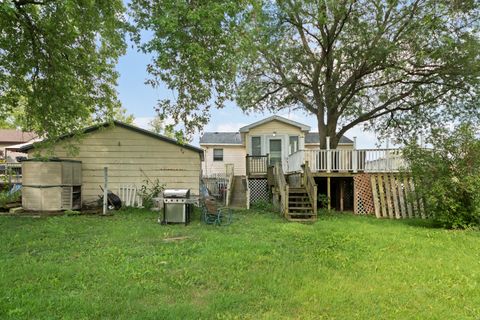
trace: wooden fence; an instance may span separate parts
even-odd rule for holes
[[[392,219],[409,218],[426,218],[425,211],[422,199],[419,198],[415,192],[413,178],[399,174],[361,174],[354,178],[355,191],[354,202],[354,211],[358,214],[374,214],[378,218],[388,218]]]

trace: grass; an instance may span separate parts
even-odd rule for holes
[[[473,231],[448,231],[434,228],[423,221],[394,221],[340,214],[323,216],[314,224],[287,223],[273,214],[249,212],[237,213],[235,222],[227,227],[205,226],[196,220],[189,226],[159,226],[154,213],[137,210],[117,212],[113,217],[83,216],[65,216],[44,218],[0,217],[0,319],[13,319],[83,319],[105,318],[118,319],[409,319],[478,319],[480,315],[480,233]],[[172,237],[188,237],[180,240],[164,241]]]

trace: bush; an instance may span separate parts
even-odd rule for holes
[[[263,200],[259,200],[253,203],[252,202],[251,208],[258,211],[269,212],[275,212],[274,206],[273,206],[272,202],[267,201]]]
[[[12,192],[11,192],[8,190],[4,190],[0,191],[0,208],[5,208],[7,204],[20,201],[21,196],[21,191],[19,190]]]
[[[427,214],[445,227],[450,228],[480,227],[480,141],[476,136],[475,130],[470,125],[461,125],[451,132],[444,129],[433,133],[431,139],[433,150],[421,148],[413,144],[406,147],[404,155],[410,165],[415,184],[415,190],[418,196],[423,199]]]
[[[165,188],[165,185],[160,183],[159,179],[158,178],[154,180],[153,181],[147,178],[148,179],[144,180],[144,184],[140,187],[139,194],[142,199],[143,207],[149,210],[153,208],[155,204],[154,202],[154,198],[159,196]]]

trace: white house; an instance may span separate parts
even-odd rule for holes
[[[310,126],[275,115],[240,128],[238,132],[207,132],[200,138],[200,145],[204,152],[204,160],[202,164],[203,176],[225,173],[225,166],[233,163],[235,176],[244,176],[259,166],[269,165],[280,161],[285,168],[288,164],[288,159],[290,155],[300,150],[309,150],[318,149],[319,143],[319,133],[310,131]],[[342,137],[336,149],[353,149],[353,141],[346,137]]]

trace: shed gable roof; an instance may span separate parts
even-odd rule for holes
[[[194,151],[199,153],[203,158],[203,153],[204,151],[200,148],[193,146],[189,144],[181,144],[176,140],[141,128],[118,121],[114,120],[114,121],[95,125],[90,127],[85,128],[82,132],[85,133],[90,133],[109,126],[114,125],[120,127],[148,136],[176,145],[180,147]],[[20,151],[25,152],[35,148],[35,144],[29,144],[20,149]],[[60,137],[59,140],[62,140],[73,136],[75,134],[67,134]]]
[[[273,121],[278,121],[300,128],[300,130],[304,131],[308,131],[311,129],[310,126],[291,120],[277,115],[272,116],[243,127],[238,130],[241,132],[247,132],[251,129],[266,123]]]

